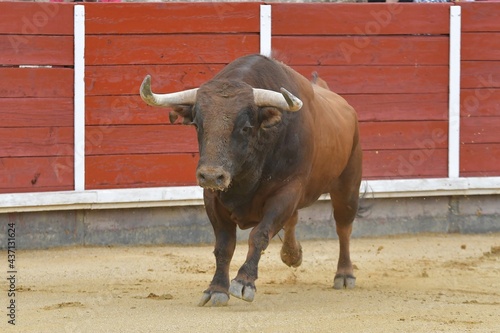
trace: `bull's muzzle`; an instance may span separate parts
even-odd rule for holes
[[[231,181],[231,175],[221,167],[204,166],[200,166],[197,171],[196,175],[199,186],[200,186],[206,189],[215,190],[225,191],[230,187]]]

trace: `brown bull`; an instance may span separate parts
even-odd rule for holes
[[[312,83],[292,69],[272,59],[259,55],[250,55],[238,59],[231,63],[212,79],[198,88],[180,92],[160,95],[152,93],[150,77],[146,77],[141,87],[141,96],[148,105],[172,107],[171,122],[181,116],[184,124],[194,125],[197,129],[200,157],[196,175],[199,185],[203,187],[206,211],[213,227],[216,239],[215,246],[216,270],[209,288],[204,292],[199,305],[209,304],[214,306],[227,305],[229,294],[247,301],[253,301],[260,257],[272,238],[283,228],[285,233],[280,257],[287,266],[298,267],[302,260],[302,249],[295,236],[295,227],[298,220],[298,210],[315,202],[321,194],[327,193],[331,196],[340,248],[338,265],[333,288],[354,288],[355,282],[349,249],[352,224],[357,212],[362,165],[362,152],[359,142],[357,116],[354,110],[343,98],[329,90],[325,82],[316,77]],[[233,280],[229,281],[229,266],[235,249],[237,225],[242,229],[253,228],[249,237],[249,249],[246,260]]]

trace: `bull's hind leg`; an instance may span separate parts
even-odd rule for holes
[[[336,224],[336,230],[338,235],[340,248],[337,270],[334,280],[334,289],[350,288],[354,288],[356,280],[353,273],[353,268],[350,256],[350,238],[352,231],[352,225],[357,213],[359,197],[359,190],[361,179],[361,151],[358,146],[354,151],[346,168],[335,185],[330,194],[334,211],[334,216]]]
[[[298,212],[296,211],[289,220],[285,223],[284,228],[285,235],[280,255],[282,260],[287,266],[294,267],[299,267],[302,262],[302,248],[300,244],[296,239],[295,233],[295,229],[298,219]]]

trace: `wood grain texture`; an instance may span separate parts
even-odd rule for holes
[[[0,2],[0,34],[46,35],[73,35],[73,4],[59,3],[48,3],[38,2],[34,3],[28,2]]]
[[[439,93],[448,92],[448,66],[363,66],[294,66],[294,69],[310,79],[312,72],[317,71],[322,78],[327,82],[332,90],[340,94],[386,94],[393,93],[402,94]]]
[[[473,89],[477,88],[481,89],[488,88],[500,88],[500,59],[493,61],[461,61],[461,89]]]
[[[197,154],[150,154],[146,155],[118,155],[86,156],[86,188],[91,189],[116,188],[132,188],[164,186],[196,185],[195,172],[197,163],[199,158]]]
[[[23,127],[21,128],[0,128],[0,157],[20,157],[59,156],[73,154],[73,127]]]
[[[272,39],[273,55],[290,66],[303,65],[410,65],[418,66],[429,65],[447,65],[449,60],[449,45],[448,37],[442,36],[395,36],[305,36],[277,36]],[[296,50],[308,50],[302,52]]]
[[[210,3],[135,3],[97,4],[86,4],[86,28],[87,34],[137,34],[146,33],[150,34],[187,33],[226,33],[259,32],[259,3],[209,2]]]
[[[410,94],[344,94],[343,96],[355,109],[358,115],[358,119],[363,122],[366,121],[389,121],[402,120],[417,121],[448,120],[448,94],[444,93]]]
[[[460,129],[461,135],[460,139],[462,143],[488,143],[495,144],[500,143],[500,117],[466,117],[461,119],[461,127]]]
[[[449,10],[450,4],[421,4],[417,7],[410,3],[396,3],[370,4],[362,8],[357,4],[321,3],[274,3],[272,9],[273,20],[272,25],[273,34],[280,35],[343,35],[364,35],[413,34],[449,34]]]
[[[18,97],[22,98],[29,97],[60,97],[73,98],[74,72],[72,68],[18,68],[0,67],[0,95],[2,98],[9,97]]]
[[[194,153],[198,152],[197,139],[196,133],[193,127],[189,126],[175,125],[138,125],[134,126],[122,125],[117,126],[86,126],[86,155],[147,154],[170,153]]]
[[[447,122],[443,121],[410,122],[394,121],[392,122],[364,122],[360,123],[360,131],[361,145],[364,150],[390,150],[413,149],[430,150],[447,148]]]
[[[57,127],[73,126],[73,98],[0,98],[0,127],[48,127],[52,126]]]
[[[136,95],[106,96],[86,96],[86,125],[90,126],[95,125],[107,126],[120,124],[125,125],[165,124],[170,124],[169,117],[169,110],[171,109],[147,106],[137,93]]]
[[[108,35],[86,36],[86,62],[88,66],[94,65],[163,64],[213,64],[217,63],[226,64],[241,56],[259,52],[259,34],[177,34],[179,35]]]
[[[149,73],[152,77],[152,91],[159,93],[163,93],[172,92],[197,87],[210,79],[225,66],[218,64],[190,64],[188,65],[149,65],[127,66],[88,66],[86,69],[86,96],[125,95],[138,95],[140,86],[145,76]]]
[[[500,144],[467,144],[461,144],[460,153],[460,176],[465,177],[475,177],[496,176],[500,176]]]
[[[461,117],[480,116],[500,116],[500,89],[496,88],[478,88],[474,89],[461,89]]]
[[[461,59],[465,61],[494,61],[500,59],[500,31],[498,32],[485,32],[463,33],[461,37],[462,48],[461,49]]]
[[[482,1],[480,2],[460,2],[460,6],[462,7],[462,24],[461,22],[463,32],[491,32],[493,31],[500,32],[500,26],[498,23],[500,20],[500,3],[496,2],[488,2]]]
[[[397,179],[420,178],[424,178],[447,177],[447,149],[430,149],[426,150],[418,149],[416,150],[383,150],[373,151],[375,150],[364,151],[363,158],[363,179]]]
[[[0,35],[0,64],[5,65],[38,65],[69,66],[73,65],[73,36],[56,36],[34,35]]]
[[[38,192],[42,191],[73,190],[73,156],[58,156],[56,157],[40,157],[18,158],[0,158],[0,193]]]

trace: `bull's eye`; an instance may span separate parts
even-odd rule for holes
[[[253,128],[253,126],[251,126],[249,122],[246,122],[244,126],[241,129],[241,133],[247,135],[251,133]]]

